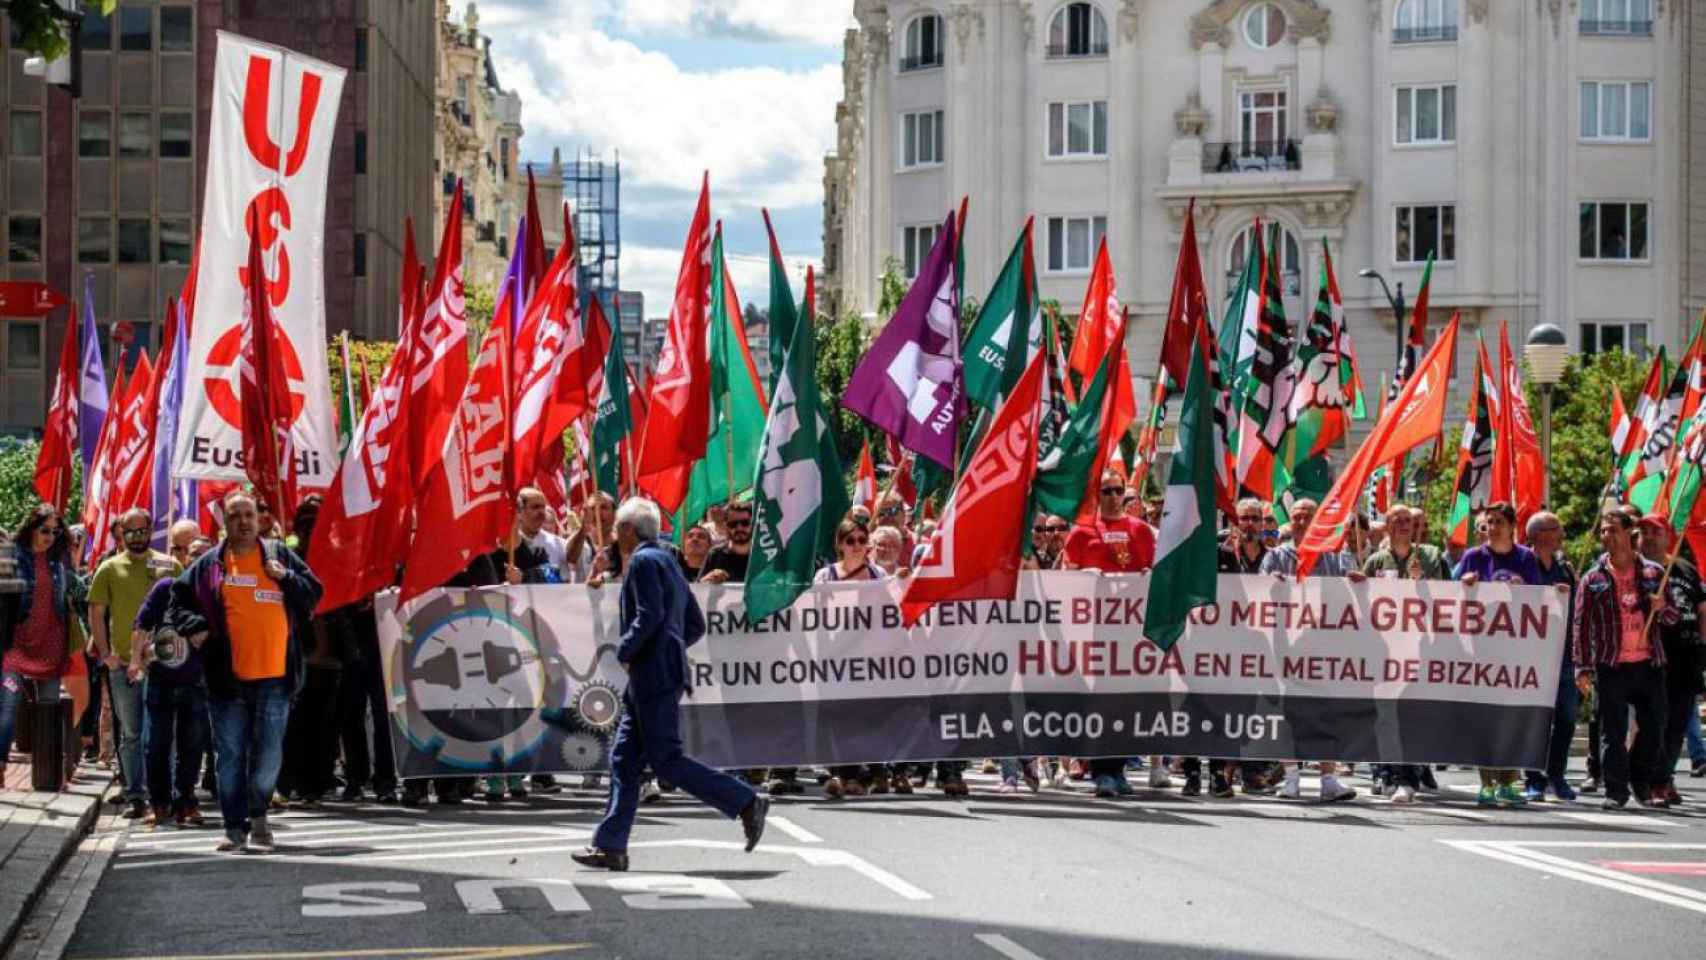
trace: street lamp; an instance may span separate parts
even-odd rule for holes
[[[1381,274],[1372,268],[1364,268],[1358,271],[1359,277],[1378,281],[1394,313],[1395,318],[1396,364],[1394,370],[1394,382],[1402,369],[1405,344],[1405,306],[1402,282],[1398,281],[1396,295]]]
[[[1550,456],[1552,393],[1554,387],[1562,378],[1570,353],[1566,335],[1555,325],[1543,323],[1534,327],[1526,338],[1524,355],[1528,363],[1533,381],[1540,387],[1542,412],[1541,421],[1541,438],[1542,458],[1545,465],[1545,499],[1549,499],[1550,487]]]

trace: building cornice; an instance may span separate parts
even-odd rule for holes
[[[1213,43],[1229,48],[1233,31],[1232,23],[1248,6],[1248,0],[1216,0],[1192,17],[1190,24],[1190,38],[1194,49]],[[1287,20],[1287,35],[1294,43],[1306,38],[1317,39],[1323,46],[1329,42],[1331,33],[1331,11],[1315,0],[1269,0],[1284,12]]]

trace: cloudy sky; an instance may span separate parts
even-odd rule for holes
[[[478,5],[481,30],[489,35],[500,83],[520,94],[523,106],[523,160],[548,162],[554,146],[567,158],[587,148],[608,158],[621,154],[622,288],[643,290],[648,316],[666,313],[702,170],[710,171],[713,217],[723,219],[728,259],[741,300],[763,304],[767,298],[767,243],[759,210],[769,208],[799,296],[805,263],[821,260],[821,157],[835,146],[834,108],[841,95],[840,42],[850,19],[852,0],[485,0]],[[453,0],[454,16],[461,18],[464,3]]]

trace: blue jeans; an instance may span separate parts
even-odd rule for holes
[[[114,716],[119,728],[117,749],[120,768],[125,780],[125,796],[132,802],[144,802],[147,796],[142,742],[143,722],[143,684],[129,681],[123,669],[108,669],[108,675]]]
[[[1685,734],[1687,752],[1691,763],[1698,764],[1706,761],[1706,742],[1702,736],[1701,722],[1697,710],[1690,717]]]
[[[239,681],[237,696],[230,700],[210,699],[220,807],[227,836],[248,836],[252,816],[265,816],[282,765],[283,743],[289,712],[289,692],[286,678],[258,681]]]
[[[36,702],[57,701],[60,697],[61,684],[59,679],[39,680],[30,679],[15,671],[9,671],[0,675],[0,772],[8,761],[15,731],[18,706],[24,701],[26,692],[33,688]]]
[[[177,684],[149,679],[144,688],[146,722],[144,735],[150,805],[157,810],[183,811],[197,807],[195,792],[208,733],[206,690],[198,684]]]
[[[624,710],[615,733],[611,753],[611,783],[606,815],[595,832],[591,845],[605,851],[625,851],[638,805],[643,774],[648,764],[658,779],[666,780],[730,818],[738,816],[757,796],[750,786],[730,775],[707,767],[684,754],[679,731],[678,693],[660,699],[636,701],[628,691],[624,693]]]

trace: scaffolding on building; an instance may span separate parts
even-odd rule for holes
[[[598,298],[606,316],[613,324],[620,323],[615,297],[619,289],[620,227],[620,153],[608,161],[587,149],[562,166],[563,195],[573,210],[579,253],[582,305],[593,295]]]

